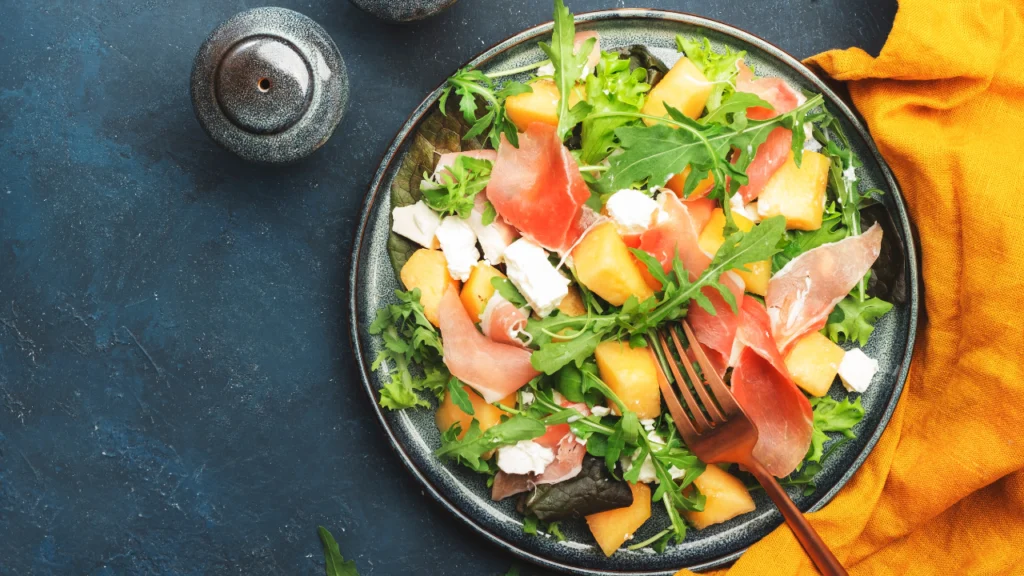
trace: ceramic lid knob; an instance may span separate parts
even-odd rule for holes
[[[214,30],[201,47],[194,61],[191,80],[191,92],[194,109],[202,126],[216,142],[247,160],[266,163],[287,163],[306,157],[326,142],[340,121],[347,107],[349,86],[345,64],[334,42],[318,24],[304,15],[282,8],[257,8],[237,14]]]
[[[350,0],[354,5],[379,18],[394,22],[405,22],[423,19],[443,11],[454,4],[457,0]]]

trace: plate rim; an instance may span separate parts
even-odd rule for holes
[[[906,328],[907,342],[890,397],[876,427],[860,452],[849,467],[830,489],[805,512],[817,511],[829,503],[863,464],[887,428],[905,387],[915,346],[920,304],[920,266],[913,226],[903,198],[902,190],[859,115],[817,75],[798,59],[769,41],[724,22],[690,13],[665,9],[618,8],[576,13],[575,23],[584,23],[623,19],[655,20],[680,23],[708,29],[752,45],[768,53],[813,84],[843,115],[865,142],[890,189],[894,191],[893,198],[900,220],[898,224],[903,232],[908,271],[909,311]],[[534,564],[572,574],[587,574],[601,576],[672,576],[678,570],[628,571],[580,568],[534,554],[488,530],[450,501],[415,464],[397,438],[377,401],[370,371],[360,339],[358,289],[362,261],[360,257],[371,211],[398,152],[425,115],[437,101],[446,82],[446,77],[410,114],[382,156],[363,201],[353,242],[349,288],[349,334],[364,390],[368,395],[377,419],[387,434],[390,444],[406,467],[436,501],[480,535],[515,555]],[[508,50],[553,29],[553,21],[548,21],[525,29],[491,46],[461,66],[475,68]],[[684,568],[694,571],[708,570],[734,561],[747,551],[748,547]]]

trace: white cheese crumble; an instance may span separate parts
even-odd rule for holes
[[[504,252],[514,239],[507,238],[495,221],[485,226],[482,224],[482,211],[475,209],[471,212],[468,222],[473,231],[476,235],[482,249],[486,261],[490,264],[495,266],[503,262]]]
[[[477,238],[472,229],[466,221],[456,216],[448,216],[443,219],[436,231],[436,235],[447,262],[449,272],[451,276],[463,282],[467,281],[473,268],[479,262],[480,254],[476,247]]]
[[[392,231],[429,249],[436,248],[435,237],[436,232],[441,223],[440,217],[421,200],[412,205],[397,207],[393,210],[393,220]]]
[[[555,454],[551,449],[540,445],[533,441],[525,440],[512,445],[500,447],[497,451],[497,464],[498,468],[508,474],[527,474],[532,473],[538,475],[542,474],[548,465],[555,461]]]
[[[536,75],[541,77],[548,76],[554,76],[555,70],[553,63],[549,62],[536,69]],[[588,63],[583,69],[579,81],[586,81],[587,77],[591,74],[593,70],[591,66]]]
[[[591,410],[591,414],[601,417],[607,416],[610,412],[609,408],[605,406],[594,406]]]
[[[645,430],[650,432],[654,430],[655,424],[655,419],[640,419],[640,423]]]
[[[658,203],[641,191],[630,189],[625,189],[617,192],[607,199],[605,206],[609,216],[613,219],[620,234],[625,235],[641,234],[650,227],[654,214],[660,210]]]
[[[526,390],[521,392],[520,400],[523,406],[528,406],[532,404],[535,400],[535,396],[533,392]]]
[[[843,170],[843,179],[851,183],[855,183],[858,179],[856,175],[856,171],[854,166],[849,166]]]
[[[504,253],[507,277],[526,299],[535,313],[542,318],[550,314],[568,293],[569,279],[564,276],[549,262],[547,252],[542,248],[525,239],[521,238],[510,245]]]
[[[879,368],[878,362],[867,356],[860,348],[856,348],[847,351],[839,365],[838,372],[842,382],[848,391],[862,393],[866,391]]]
[[[653,462],[652,457],[648,454],[641,466],[638,481],[646,483],[660,483]],[[620,464],[622,467],[623,471],[628,471],[632,466],[635,460],[642,450],[638,449],[631,455],[625,455],[620,458]],[[647,436],[651,443],[657,445],[665,445],[664,439],[654,431],[648,431]],[[668,471],[672,479],[679,479],[685,476],[686,471],[671,465]]]
[[[758,213],[756,203],[752,203],[749,205],[744,205],[742,197],[740,194],[736,193],[730,197],[730,207],[733,213],[734,214],[738,214],[755,223],[759,222],[761,218]]]

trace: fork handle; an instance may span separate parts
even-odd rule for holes
[[[781,512],[786,522],[817,568],[825,576],[846,576],[847,572],[839,561],[824,542],[775,478],[758,462],[752,459],[750,463],[744,463],[745,467],[751,471]]]

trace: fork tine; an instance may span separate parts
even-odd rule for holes
[[[678,385],[677,387],[682,395],[688,406],[695,422],[700,431],[708,430],[712,427],[703,414],[698,403],[691,393],[676,365],[676,362],[673,360],[671,351],[662,333],[659,331],[658,336],[661,346],[667,358],[667,362]]]
[[[690,363],[683,347],[675,331],[669,328],[669,332],[678,353],[681,362],[686,370],[695,389],[703,402],[706,409],[712,420],[720,423],[725,421],[725,417],[721,413],[715,403],[711,398],[708,393],[704,383],[697,375]],[[697,340],[690,340],[691,347]]]
[[[734,413],[741,410],[730,391],[709,361],[701,346],[696,345],[691,347],[694,351],[694,355],[702,369],[712,393],[726,414]],[[688,322],[684,320],[682,323],[686,337],[692,343],[697,343],[696,338]]]
[[[660,362],[656,362],[659,387],[663,397],[677,427],[687,445],[693,444],[697,439],[699,435],[675,394],[671,385],[667,379]]]

